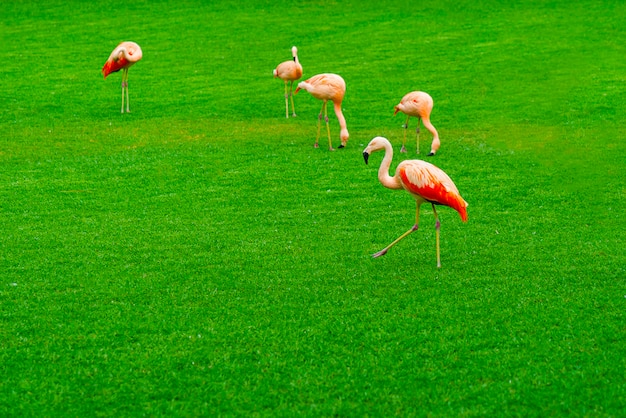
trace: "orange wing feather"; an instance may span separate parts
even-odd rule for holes
[[[433,203],[449,206],[457,211],[464,222],[468,220],[466,208],[468,205],[460,195],[456,187],[448,175],[440,169],[429,163],[419,160],[410,160],[400,164],[397,169],[404,188],[409,192],[416,196]]]
[[[102,68],[102,72],[105,78],[111,73],[117,72],[124,68],[127,68],[131,66],[142,58],[142,50],[136,43],[127,41],[119,44],[112,52]]]
[[[119,71],[129,65],[129,61],[123,57],[118,60],[109,59],[105,64],[102,70],[105,79],[109,74]]]

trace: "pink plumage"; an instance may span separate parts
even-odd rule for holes
[[[105,79],[106,79],[109,74],[122,70],[122,102],[121,113],[124,113],[124,100],[126,96],[126,111],[130,113],[129,104],[128,81],[128,69],[137,62],[142,59],[142,51],[138,44],[127,41],[119,44],[112,52],[102,69],[102,73]]]
[[[299,83],[295,93],[302,89],[307,91],[314,97],[323,101],[322,108],[318,117],[318,127],[315,145],[316,149],[319,145],[322,114],[324,115],[327,129],[329,145],[329,150],[333,150],[330,132],[329,121],[327,113],[327,103],[329,100],[333,102],[333,107],[341,128],[340,134],[341,144],[339,148],[345,147],[349,138],[349,133],[347,129],[346,121],[341,108],[346,89],[346,84],[343,78],[336,74],[329,74],[327,73],[314,76],[305,81]]]
[[[289,117],[289,99],[291,96],[291,101],[293,112],[293,117],[296,117],[295,109],[292,91],[293,87],[293,82],[298,80],[302,77],[303,71],[302,65],[300,63],[298,58],[296,46],[292,46],[292,60],[283,62],[276,67],[273,71],[273,77],[283,79],[285,86],[286,119]],[[289,91],[287,85],[289,82]]]
[[[433,98],[427,93],[419,91],[414,91],[405,95],[401,100],[394,108],[394,115],[401,112],[407,115],[406,121],[403,127],[405,128],[401,152],[406,152],[405,144],[406,140],[406,131],[408,127],[409,118],[412,116],[418,119],[416,130],[417,154],[419,154],[419,136],[420,132],[419,125],[421,120],[424,125],[433,135],[433,139],[429,156],[435,155],[440,146],[440,141],[438,133],[436,129],[432,124],[430,120],[430,115],[433,108]]]
[[[363,152],[366,165],[371,153],[381,150],[385,150],[385,155],[379,169],[378,178],[382,185],[390,189],[403,189],[412,195],[416,202],[416,221],[414,226],[382,250],[372,255],[376,258],[384,255],[389,249],[411,233],[418,229],[420,209],[421,204],[427,202],[431,203],[435,218],[437,266],[441,268],[440,257],[439,235],[440,225],[435,205],[449,206],[457,211],[464,222],[468,220],[467,211],[467,203],[461,196],[453,181],[444,171],[430,163],[420,160],[405,160],[398,165],[394,176],[389,175],[389,170],[393,156],[393,149],[391,144],[385,137],[373,138]]]

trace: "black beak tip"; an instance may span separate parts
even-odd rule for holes
[[[367,164],[368,164],[369,153],[368,153],[364,151],[363,154],[364,160],[366,165]]]

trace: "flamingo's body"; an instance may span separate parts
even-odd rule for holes
[[[292,54],[293,58],[292,60],[283,62],[276,67],[273,71],[274,78],[280,78],[284,80],[285,88],[286,118],[289,118],[289,97],[291,97],[291,102],[294,118],[296,115],[292,91],[293,89],[293,82],[300,79],[303,73],[302,65],[300,63],[298,59],[296,46],[292,46]],[[289,82],[289,89],[286,87]]]
[[[340,75],[326,73],[313,76],[305,81],[299,83],[295,93],[302,89],[307,91],[314,97],[324,102],[318,118],[318,127],[315,147],[319,147],[319,142],[322,114],[324,114],[327,129],[329,145],[329,149],[333,150],[330,134],[329,121],[327,113],[327,101],[332,101],[341,129],[340,134],[341,144],[339,148],[345,147],[349,138],[345,117],[343,115],[341,106],[346,90],[346,85],[344,80]]]
[[[402,99],[399,104],[394,107],[394,115],[398,113],[399,111],[407,115],[406,121],[404,125],[404,137],[401,152],[406,152],[405,144],[406,140],[406,131],[408,128],[409,117],[413,116],[418,118],[416,133],[417,152],[419,155],[419,136],[420,132],[419,125],[421,120],[426,128],[432,133],[433,139],[429,156],[435,155],[440,146],[439,136],[437,131],[430,121],[430,116],[433,106],[433,99],[429,94],[419,91],[414,91],[405,95]]]
[[[129,105],[128,82],[128,69],[142,58],[142,51],[138,44],[131,42],[123,42],[115,48],[102,68],[102,73],[105,79],[111,73],[122,70],[122,102],[121,113],[124,113],[124,100],[126,95],[126,112],[130,112]]]
[[[366,165],[371,153],[384,149],[385,154],[378,173],[378,178],[382,185],[390,189],[404,189],[416,199],[416,220],[414,226],[382,250],[372,255],[375,258],[382,256],[393,246],[411,233],[418,229],[420,209],[421,204],[427,202],[432,204],[435,218],[437,266],[440,267],[439,233],[440,225],[435,205],[443,205],[448,206],[456,210],[463,221],[467,221],[467,203],[460,195],[454,183],[444,171],[429,163],[421,160],[405,160],[398,165],[394,176],[390,176],[389,169],[393,156],[393,149],[391,144],[385,137],[375,137],[368,145],[363,152]]]

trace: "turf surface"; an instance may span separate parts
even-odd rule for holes
[[[0,116],[0,416],[256,415],[261,416],[626,416],[625,273],[625,146],[626,41],[623,29],[626,7],[621,1],[415,2],[231,2],[51,2],[9,1],[0,4],[0,97],[4,103]],[[393,165],[416,154],[400,155],[403,116],[392,117],[394,105],[410,90],[426,90],[436,100],[432,118],[443,144],[432,161],[450,175],[469,205],[466,225],[452,209],[441,208],[442,268],[436,269],[433,216],[425,205],[419,230],[376,261],[369,256],[413,225],[415,204],[406,193],[382,188],[376,177],[380,153],[365,166],[360,152],[374,135],[387,136],[397,149]],[[346,150],[313,149],[320,103],[304,91],[295,96],[298,118],[284,119],[283,82],[271,78],[273,67],[290,57],[290,46],[297,44],[305,78],[321,72],[340,73],[348,85],[343,107],[351,137]],[[103,81],[99,71],[112,49],[123,39],[140,43],[145,57],[130,70],[131,114],[120,115],[120,78],[117,73]],[[431,135],[422,129],[422,156],[427,153]],[[334,146],[339,145],[339,126],[331,113]]]

